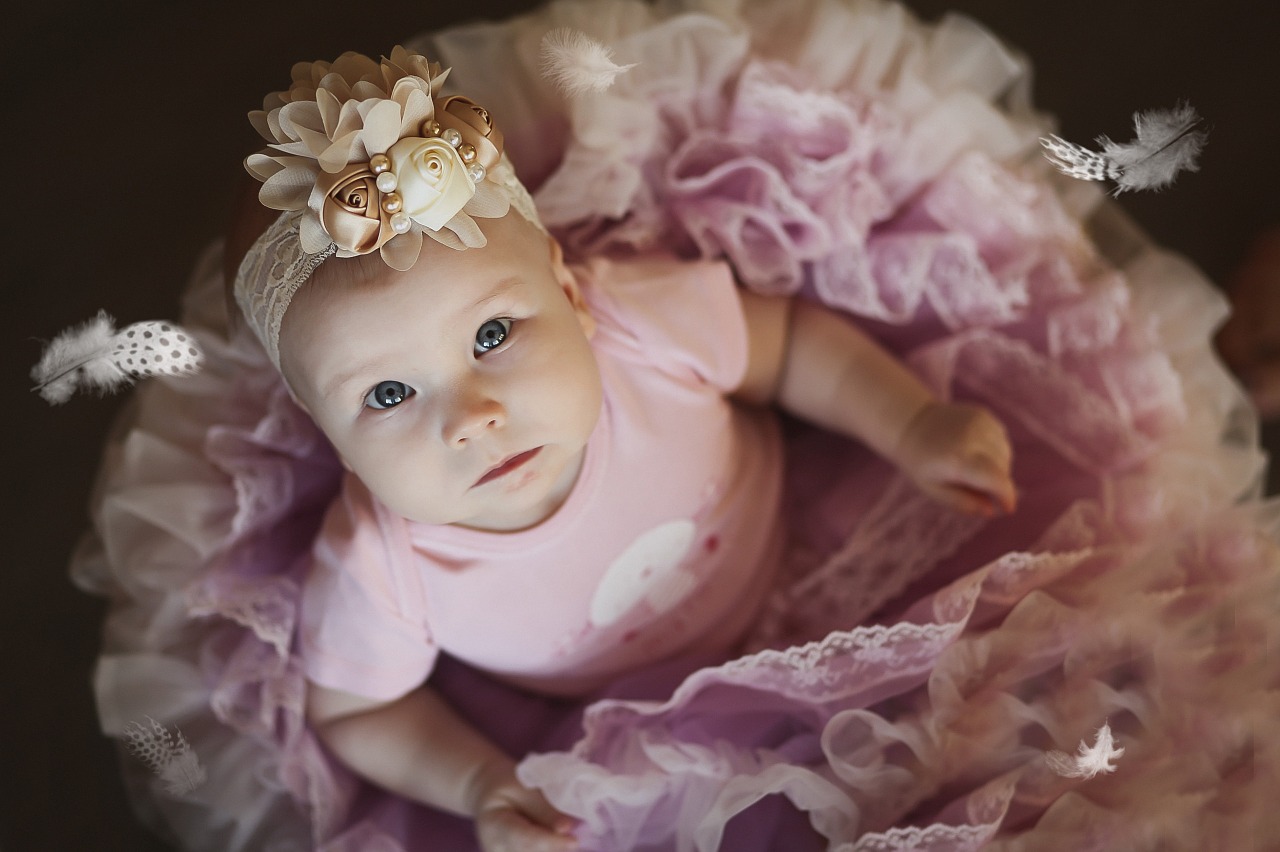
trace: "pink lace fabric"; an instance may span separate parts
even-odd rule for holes
[[[820,300],[847,313],[912,365],[942,395],[989,404],[1007,423],[1015,448],[1019,512],[988,523],[957,516],[931,503],[863,448],[798,424],[789,424],[789,561],[743,657],[657,667],[579,706],[528,696],[446,663],[436,683],[481,728],[522,759],[520,777],[578,819],[584,850],[914,850],[1249,849],[1280,835],[1280,815],[1267,799],[1280,782],[1274,613],[1280,600],[1277,507],[1257,499],[1262,459],[1251,412],[1209,346],[1226,305],[1189,264],[1154,246],[1094,189],[1054,177],[1035,144],[1050,122],[1028,106],[1027,63],[975,24],[955,16],[927,26],[893,3],[825,0],[651,5],[617,0],[560,0],[522,18],[449,30],[413,46],[455,68],[451,78],[503,117],[508,149],[547,223],[575,254],[666,247],[730,260],[747,287]],[[208,783],[177,801],[136,765],[131,784],[144,817],[187,849],[465,850],[475,848],[468,825],[371,789],[331,762],[306,725],[292,631],[307,545],[338,476],[323,439],[289,400],[256,342],[227,330],[214,251],[196,272],[182,322],[200,335],[210,365],[198,378],[148,384],[106,448],[93,528],[72,569],[80,585],[113,599],[95,683],[104,732],[118,737],[127,721],[149,716],[181,729],[208,770]],[[619,63],[638,63],[608,91],[566,103],[537,75],[538,39],[553,26],[573,26],[610,44]],[[1078,780],[1053,775],[1043,755],[1088,741],[1105,721],[1125,751],[1114,773]]]

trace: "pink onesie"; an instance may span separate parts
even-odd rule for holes
[[[575,270],[598,328],[591,343],[603,380],[604,403],[575,488],[553,516],[528,530],[505,533],[414,523],[392,514],[351,474],[329,510],[316,544],[302,604],[301,647],[307,678],[324,686],[376,699],[393,699],[415,688],[429,675],[440,651],[516,684],[551,693],[583,693],[628,670],[678,654],[728,650],[750,624],[769,586],[782,541],[779,514],[782,450],[773,414],[729,401],[724,394],[738,385],[747,366],[747,337],[741,301],[727,265],[648,257],[624,262],[598,260]]]

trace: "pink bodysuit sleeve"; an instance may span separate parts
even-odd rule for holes
[[[393,700],[419,686],[432,671],[438,651],[425,622],[421,590],[410,573],[407,537],[402,521],[380,507],[356,477],[348,475],[338,498],[331,504],[312,551],[312,566],[304,586],[300,617],[300,650],[306,678],[320,685],[377,700]]]
[[[630,338],[642,360],[682,380],[694,378],[729,394],[741,385],[748,362],[748,334],[741,296],[729,266],[721,261],[685,260],[665,255],[654,255],[626,261],[592,260],[585,268],[584,293],[593,316]]]

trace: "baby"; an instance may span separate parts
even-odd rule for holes
[[[573,849],[572,822],[516,778],[514,761],[458,715],[426,680],[440,651],[525,690],[552,695],[584,696],[631,670],[692,654],[730,654],[746,637],[781,559],[781,443],[771,407],[864,443],[902,469],[926,493],[960,511],[992,516],[1015,508],[1010,445],[1001,424],[983,408],[940,401],[905,368],[844,319],[803,299],[767,297],[739,289],[724,264],[651,256],[569,264],[542,226],[502,154],[502,139],[485,110],[463,98],[443,98],[439,69],[398,49],[380,63],[350,54],[333,63],[294,67],[294,87],[271,97],[255,122],[273,147],[248,163],[264,180],[262,204],[286,211],[261,234],[261,210],[247,212],[230,243],[237,301],[297,400],[331,442],[349,474],[321,529],[304,595],[300,639],[309,687],[307,715],[324,743],[357,773],[400,795],[474,819],[481,846],[487,851]]]

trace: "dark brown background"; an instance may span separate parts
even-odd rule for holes
[[[85,502],[103,434],[121,400],[78,399],[52,410],[30,392],[26,373],[39,355],[40,341],[106,307],[124,322],[176,314],[178,294],[198,250],[221,229],[240,157],[255,145],[243,114],[285,83],[293,61],[333,57],[347,48],[377,54],[416,32],[472,16],[496,17],[533,5],[525,0],[407,4],[228,0],[203,4],[159,0],[34,2],[17,14],[5,14],[0,104],[3,114],[3,327],[6,439],[3,470],[8,496],[0,580],[0,790],[0,845],[6,850],[163,849],[134,823],[117,777],[115,749],[98,734],[88,685],[104,604],[72,588],[64,570],[71,547],[86,525]],[[1187,98],[1214,126],[1201,173],[1185,176],[1171,192],[1121,199],[1157,240],[1184,253],[1220,281],[1263,225],[1279,221],[1280,147],[1279,5],[1240,0],[1148,2],[1084,0],[1062,5],[1019,0],[916,0],[910,4],[929,19],[950,7],[978,18],[1036,59],[1036,102],[1060,117],[1063,135],[1083,142],[1102,132],[1128,140],[1130,113]]]

